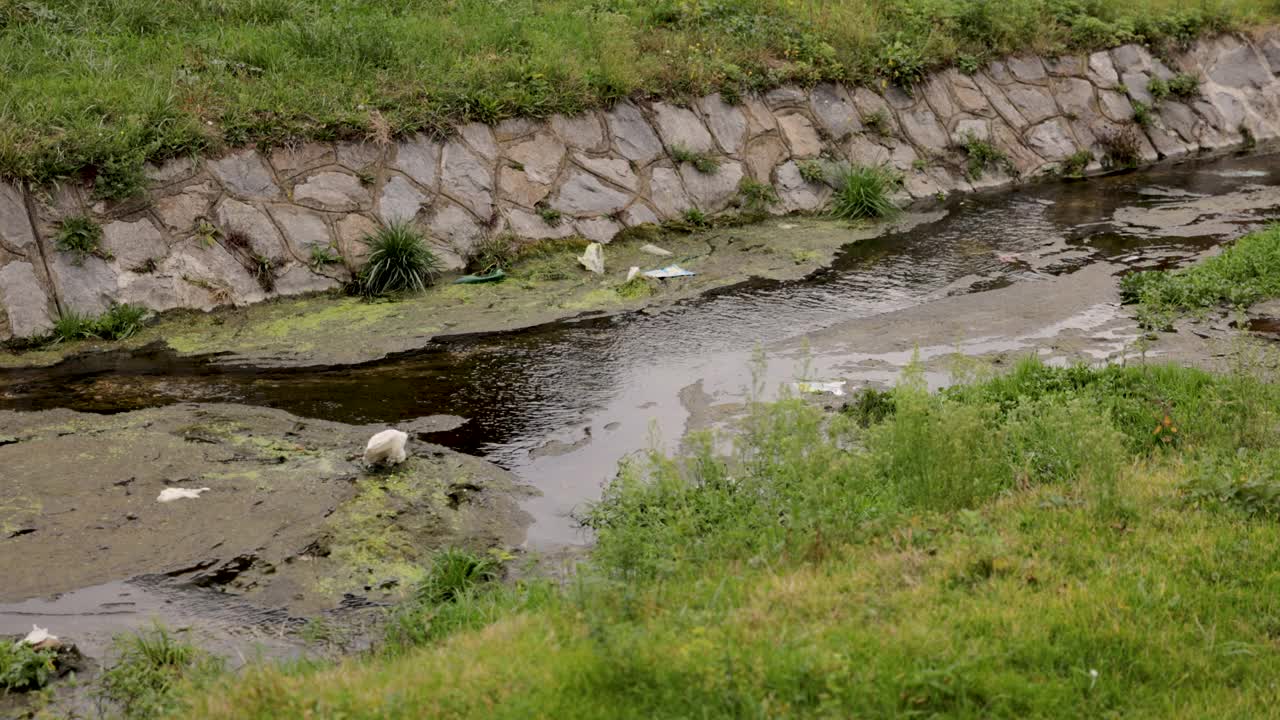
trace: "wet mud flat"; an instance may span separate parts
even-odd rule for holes
[[[718,231],[725,245],[702,259],[724,264],[732,283],[685,287],[665,296],[519,330],[488,334],[461,323],[441,335],[343,321],[340,313],[298,331],[324,337],[327,324],[341,325],[332,350],[353,362],[316,366],[314,346],[278,330],[306,312],[306,302],[228,316],[201,356],[158,345],[74,357],[52,366],[0,372],[0,576],[18,579],[0,590],[0,634],[58,621],[105,649],[105,638],[156,616],[202,634],[211,648],[244,654],[250,646],[282,656],[306,652],[296,630],[311,617],[349,618],[372,605],[392,602],[414,578],[432,548],[455,544],[516,547],[550,555],[589,542],[572,517],[615,473],[619,459],[649,447],[673,449],[688,430],[729,426],[742,413],[753,386],[788,387],[799,377],[839,381],[848,389],[890,386],[909,363],[920,362],[933,385],[950,383],[958,356],[993,369],[1032,352],[1053,363],[1164,360],[1221,367],[1238,332],[1226,317],[1180,326],[1178,332],[1148,338],[1121,304],[1115,283],[1125,271],[1186,264],[1280,215],[1280,168],[1267,156],[1215,160],[1102,179],[966,198],[888,234],[807,219]],[[372,473],[358,461],[364,441],[389,423],[411,433],[415,459],[394,473]],[[169,486],[211,488],[198,499],[157,504],[159,490]],[[1276,308],[1260,307],[1248,319],[1260,337],[1275,323]],[[823,233],[827,256],[811,257],[805,234]],[[404,346],[387,356],[373,328]],[[766,256],[773,275],[741,260]],[[484,311],[497,318],[505,305],[492,298]],[[416,310],[398,308],[407,324]]]

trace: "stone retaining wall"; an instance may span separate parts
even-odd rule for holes
[[[218,159],[180,159],[147,169],[150,186],[144,197],[121,203],[93,202],[86,188],[23,189],[0,181],[0,340],[45,334],[60,312],[101,313],[113,302],[135,303],[158,311],[182,307],[207,309],[338,287],[368,254],[361,239],[384,223],[409,219],[421,225],[446,263],[457,269],[478,239],[501,232],[532,240],[576,235],[606,243],[626,227],[680,218],[691,207],[711,215],[734,210],[743,178],[772,185],[779,196],[775,213],[817,211],[828,201],[829,188],[804,181],[797,161],[822,155],[866,165],[886,163],[905,174],[902,202],[999,186],[1042,176],[1082,148],[1102,158],[1101,137],[1134,121],[1131,98],[1153,106],[1152,123],[1137,132],[1142,162],[1231,148],[1280,136],[1280,30],[1253,37],[1223,36],[1201,42],[1166,65],[1138,46],[1048,60],[1026,55],[991,64],[970,77],[952,69],[933,75],[910,95],[892,87],[883,92],[828,84],[805,90],[787,86],[731,105],[715,94],[683,107],[666,102],[620,103],[611,110],[540,121],[516,119],[491,127],[471,123],[445,141],[418,135],[385,145],[366,143],[309,144],[265,153],[243,148]],[[77,258],[54,247],[60,219],[85,213],[102,225],[107,258]],[[1007,154],[1012,172],[990,171],[974,182],[963,173],[965,157],[957,145],[969,132]],[[1201,80],[1198,98],[1155,102],[1147,90],[1151,77],[1169,78],[1175,71],[1192,73]],[[708,175],[671,159],[676,146],[718,159],[718,171]],[[312,268],[313,247],[327,248],[340,262]],[[880,129],[865,126],[872,115],[884,120]],[[1102,170],[1096,158],[1087,171]]]

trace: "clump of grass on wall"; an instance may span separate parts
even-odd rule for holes
[[[831,208],[832,215],[842,220],[875,219],[889,217],[897,213],[897,209],[890,197],[901,181],[899,176],[887,167],[849,165],[837,168],[833,175],[834,195]]]
[[[409,223],[394,223],[365,238],[370,250],[367,265],[360,271],[357,281],[360,292],[368,297],[380,297],[402,293],[421,292],[431,285],[442,270],[442,265],[437,257],[427,246],[423,235]]]

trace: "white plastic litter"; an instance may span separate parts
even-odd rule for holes
[[[41,628],[33,624],[31,632],[26,635],[20,642],[29,645],[38,645],[45,642],[53,640],[57,640],[57,636],[51,634],[47,628]]]
[[[844,385],[844,381],[825,381],[810,380],[796,382],[794,386],[799,392],[809,394],[831,394],[839,397],[845,395]]]
[[[161,491],[157,498],[157,502],[166,503],[181,499],[195,499],[199,498],[201,494],[211,489],[207,487],[193,489],[185,488],[170,487]]]
[[[368,442],[364,456],[365,463],[377,465],[379,464],[392,465],[403,463],[407,456],[405,448],[408,436],[404,432],[394,429],[387,429],[372,436]]]
[[[627,282],[629,282],[639,275],[641,269],[637,266],[630,266],[626,279]]]
[[[680,266],[674,264],[660,269],[647,271],[643,273],[644,276],[659,279],[693,276],[697,273],[678,267]]]
[[[603,246],[599,243],[591,243],[587,247],[583,255],[577,259],[590,272],[598,274],[602,274],[606,271],[604,267]]]
[[[641,251],[654,256],[663,257],[671,256],[672,252],[651,244],[645,244],[639,248]]]
[[[1000,262],[1007,263],[1016,263],[1019,259],[1019,254],[1015,253],[1003,253],[997,254],[997,258]]]

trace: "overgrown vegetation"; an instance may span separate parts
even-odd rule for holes
[[[835,190],[831,203],[831,213],[834,217],[845,220],[874,219],[889,217],[897,213],[897,209],[890,197],[901,183],[901,177],[886,167],[874,167],[842,164],[834,171],[832,184]]]
[[[143,720],[165,716],[178,706],[173,690],[181,680],[212,676],[220,670],[222,663],[191,645],[180,640],[163,627],[157,626],[150,630],[116,638],[115,647],[119,659],[103,673],[97,692],[100,699],[110,703],[122,716],[131,720]]]
[[[61,252],[69,253],[74,256],[73,262],[78,265],[83,263],[89,256],[107,258],[109,254],[102,248],[103,230],[92,218],[82,215],[66,217],[59,224],[54,238],[56,248]]]
[[[1199,81],[1196,76],[1185,73],[1179,73],[1167,80],[1157,77],[1152,77],[1148,84],[1148,91],[1157,103],[1171,96],[1184,100],[1194,98],[1199,92]]]
[[[1280,225],[1274,225],[1265,230],[1245,236],[1216,256],[1181,270],[1160,270],[1131,273],[1121,280],[1122,296],[1126,302],[1137,303],[1139,320],[1148,328],[1167,329],[1180,314],[1200,313],[1219,308],[1246,308],[1259,301],[1280,296]]]
[[[472,272],[483,273],[499,269],[506,269],[510,267],[517,254],[515,238],[508,234],[498,234],[484,237],[475,244],[467,260],[467,269]]]
[[[1011,166],[1008,155],[987,140],[979,138],[976,134],[971,132],[965,134],[959,147],[964,153],[967,159],[966,170],[966,176],[972,180],[980,179],[987,170],[1008,171]]]
[[[306,715],[374,718],[393,713],[432,717],[859,717],[1016,718],[1252,716],[1272,694],[1267,678],[1280,668],[1280,649],[1267,639],[1274,630],[1279,539],[1276,441],[1280,388],[1272,378],[1243,370],[1223,375],[1171,366],[1049,368],[1031,357],[1002,376],[964,382],[943,393],[929,393],[917,372],[891,391],[860,393],[846,412],[833,415],[799,398],[754,404],[726,457],[712,435],[696,435],[673,457],[656,452],[628,463],[583,519],[597,534],[590,561],[562,591],[546,585],[489,590],[444,604],[438,620],[444,643],[418,638],[388,656],[298,673],[263,666],[195,698],[190,715],[199,718],[262,718]]]
[[[1103,165],[1109,168],[1136,168],[1141,158],[1141,148],[1138,131],[1135,125],[1123,125],[1110,130],[1103,130],[1098,135],[1099,142],[1104,150]]]
[[[56,651],[51,649],[37,649],[26,643],[0,640],[0,695],[11,692],[25,692],[42,689],[57,675],[56,661]]]
[[[360,293],[368,297],[383,297],[394,294],[420,292],[433,283],[442,268],[439,260],[428,247],[422,234],[410,223],[394,223],[365,238],[370,251],[366,265],[360,271],[356,281]]]
[[[698,173],[709,174],[715,174],[719,168],[719,162],[715,156],[709,153],[695,151],[680,145],[670,147],[670,155],[677,164],[690,164]]]
[[[609,0],[559,0],[339,2],[320,5],[302,0],[205,0],[184,4],[137,0],[6,1],[0,6],[0,175],[41,182],[83,173],[101,198],[119,199],[136,193],[143,183],[143,162],[231,145],[291,143],[443,129],[454,123],[577,112],[635,94],[685,97],[720,90],[729,98],[786,83],[809,84],[829,79],[868,84],[915,82],[931,69],[953,64],[972,69],[995,57],[1026,50],[1052,54],[1135,41],[1159,48],[1187,43],[1197,36],[1276,18],[1276,7],[1244,0],[1113,2],[923,0],[716,0],[712,2]]]
[[[1086,149],[1082,149],[1072,154],[1062,161],[1060,168],[1060,174],[1065,177],[1074,178],[1082,177],[1089,164],[1094,158],[1092,152]]]
[[[865,128],[875,134],[884,137],[892,134],[892,127],[887,112],[881,108],[861,116],[861,121]]]
[[[749,178],[744,178],[739,185],[740,206],[744,212],[754,216],[767,215],[768,209],[779,201],[775,188],[770,184],[755,181]]]
[[[330,245],[321,245],[317,244],[311,246],[310,250],[309,265],[313,270],[318,270],[327,266],[341,263],[341,258],[334,247]]]
[[[108,310],[96,317],[81,313],[71,308],[64,309],[55,323],[48,341],[52,343],[67,342],[79,340],[123,340],[133,336],[142,328],[149,311],[143,307],[125,303],[111,305]]]

